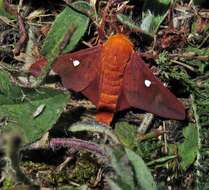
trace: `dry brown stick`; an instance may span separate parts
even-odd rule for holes
[[[194,72],[195,72],[195,69],[193,67],[179,61],[175,60],[171,60],[171,62],[182,66]]]
[[[27,31],[26,31],[23,17],[18,14],[17,17],[19,27],[19,31],[20,37],[17,43],[16,42],[16,46],[13,51],[14,55],[19,55],[20,52],[23,47],[28,39],[28,36]]]
[[[100,39],[105,39],[105,28],[106,20],[109,14],[108,13],[108,12],[112,5],[114,1],[115,0],[108,0],[108,1],[106,5],[102,14],[102,19],[100,24],[98,28],[98,31]]]

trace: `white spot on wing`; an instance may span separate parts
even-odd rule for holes
[[[150,87],[151,85],[151,81],[149,80],[145,80],[144,83],[146,87]]]
[[[80,64],[80,61],[78,60],[73,60],[73,64],[75,68],[76,67]]]

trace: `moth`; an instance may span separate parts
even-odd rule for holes
[[[90,100],[97,107],[96,120],[99,122],[110,124],[116,111],[124,110],[132,107],[140,109],[157,115],[166,118],[181,120],[185,119],[185,109],[183,105],[154,75],[142,59],[139,52],[134,51],[134,46],[127,36],[121,34],[117,34],[110,37],[104,44],[82,50],[72,53],[63,54],[57,58],[53,66],[53,71],[57,73],[61,78],[64,87],[73,91],[80,92]],[[47,63],[46,59],[41,59],[31,66],[30,71],[33,75],[39,75],[43,66]]]

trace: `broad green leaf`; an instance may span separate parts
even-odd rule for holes
[[[19,99],[19,101],[22,96],[21,88],[17,86],[15,86],[11,83],[7,81],[10,81],[10,77],[9,77],[8,73],[1,71],[0,72],[0,97],[2,97],[0,100],[0,104],[7,100],[8,101],[14,101]],[[4,96],[5,99],[3,99]]]
[[[116,15],[118,20],[122,23],[128,26],[133,29],[140,30],[141,28],[136,24],[138,23],[136,23],[129,17],[123,14],[120,13]]]
[[[14,132],[18,131],[22,136],[25,143],[31,142],[39,138],[49,129],[55,124],[58,118],[62,112],[69,99],[69,95],[59,91],[51,89],[39,89],[35,90],[31,89],[21,89],[18,86],[14,85],[10,82],[8,74],[2,71],[0,72],[1,84],[3,82],[5,87],[8,86],[8,88],[0,88],[0,118],[7,118],[7,124],[3,127],[1,129],[6,132],[7,131],[14,131]],[[34,118],[34,114],[41,105],[45,106],[43,110]],[[17,95],[16,92],[19,92],[20,89],[22,94],[21,93],[18,100],[14,99]],[[13,94],[7,92],[15,92],[13,97]]]
[[[109,137],[117,144],[119,144],[118,138],[115,135],[112,130],[101,124],[95,123],[82,122],[78,122],[70,126],[69,131],[72,132],[79,132],[84,131],[100,133],[104,135],[104,134],[108,137]]]
[[[46,38],[41,51],[43,56],[50,57],[55,55],[53,54],[58,55],[60,52],[60,48],[61,44],[66,36],[67,35],[69,35],[69,42],[65,48],[64,48],[63,52],[68,52],[73,50],[84,34],[88,26],[89,22],[89,18],[85,15],[75,10],[70,7],[66,7],[56,18]],[[86,2],[82,1],[78,1],[74,3],[71,5],[77,6],[81,6],[88,10],[89,8],[90,10],[90,4],[88,7]],[[71,32],[71,34],[67,33]]]
[[[160,25],[163,21],[167,14],[167,12],[169,8],[170,0],[155,0],[149,1],[151,0],[145,0],[143,5],[142,12],[143,10],[142,15],[141,15],[136,19],[135,17],[135,20],[139,20],[137,22],[133,20],[132,20],[131,16],[126,15],[122,14],[117,14],[117,19],[123,24],[127,26],[132,30],[136,31],[140,31],[140,32],[153,38],[153,37],[157,31]]]
[[[85,15],[80,12],[79,12],[72,8],[67,6],[56,18],[49,31],[42,48],[41,52],[43,56],[47,58],[48,62],[48,63],[44,68],[41,74],[37,79],[32,86],[35,87],[39,86],[44,80],[46,76],[50,70],[55,59],[63,52],[68,52],[72,50],[73,50],[84,34],[88,26],[89,22],[89,18]],[[72,4],[72,5],[76,5],[80,7],[87,8],[87,3],[83,1],[77,1]],[[89,8],[90,10],[90,5]]]
[[[116,124],[115,133],[118,138],[122,144],[131,149],[135,148],[137,146],[137,142],[136,138],[137,130],[135,126],[131,125],[126,122],[120,122]]]
[[[157,190],[157,187],[155,182],[151,174],[151,173],[148,168],[144,162],[141,158],[141,157],[131,150],[126,148],[126,151],[128,158],[133,166],[135,173],[138,184],[139,183],[143,190]]]
[[[155,17],[151,12],[149,9],[147,12],[143,12],[142,19],[142,21],[140,25],[141,29],[147,32],[147,33],[151,32],[149,33],[155,33],[155,30],[157,26],[156,25],[154,20],[155,18],[158,22],[158,18],[160,17]]]
[[[143,12],[142,19],[141,23],[140,28],[148,33],[152,34],[152,35],[156,33],[160,25],[164,19],[166,17],[168,8],[169,8],[170,0],[152,0],[154,1],[145,0],[143,7]]]
[[[119,147],[116,149],[108,149],[108,151],[110,154],[112,167],[113,167],[118,177],[118,179],[114,182],[118,184],[119,184],[120,187],[123,187],[123,189],[130,190],[134,189],[135,186],[134,181],[134,174],[131,167],[130,166],[127,161],[127,158],[125,154],[123,149]]]
[[[119,21],[120,22],[125,25],[127,25],[130,29],[135,31],[139,31],[147,35],[148,35],[148,36],[153,38],[153,35],[149,33],[149,31],[148,30],[144,30],[144,27],[143,29],[141,24],[141,28],[139,24],[139,23],[134,22],[131,18],[126,15],[120,13],[116,15],[116,16]]]
[[[183,143],[177,145],[178,147],[178,151],[180,158],[181,156],[181,160],[180,164],[183,169],[184,170],[185,170],[194,162],[197,155],[198,149],[198,135],[197,128],[192,124],[191,123],[188,127],[184,128],[183,132],[184,138],[185,138]]]
[[[108,179],[108,182],[110,186],[111,190],[123,190],[119,185],[112,180],[110,179]]]

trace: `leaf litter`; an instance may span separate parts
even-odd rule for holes
[[[115,0],[103,1],[79,1],[49,2],[45,1],[36,3],[32,1],[22,2],[2,0],[0,4],[0,133],[1,137],[0,152],[0,189],[7,189],[22,188],[29,189],[33,188],[66,189],[157,189],[207,189],[209,185],[207,175],[209,171],[208,164],[209,143],[208,139],[209,109],[209,82],[208,78],[209,70],[208,62],[209,58],[208,30],[209,26],[209,10],[205,1],[182,1],[157,0],[151,3],[147,0],[143,1],[119,1]],[[182,122],[162,119],[155,116],[147,122],[146,114],[133,109],[128,111],[118,113],[111,130],[104,125],[95,123],[95,107],[81,95],[73,92],[67,92],[61,85],[58,77],[48,74],[55,59],[64,52],[75,51],[93,46],[118,31],[122,32],[129,36],[135,45],[135,49],[142,52],[143,59],[149,64],[154,73],[164,81],[166,86],[182,101],[187,109],[187,118]],[[39,58],[44,55],[48,58],[48,63],[39,79],[29,77],[26,65],[30,62]],[[13,54],[21,54],[21,58]],[[44,143],[40,140],[44,138]]]

